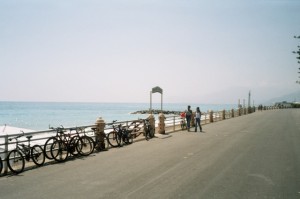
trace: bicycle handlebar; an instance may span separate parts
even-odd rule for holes
[[[25,132],[21,130],[22,134],[8,139],[10,140],[8,141],[12,141],[14,138],[16,140],[21,137],[24,136],[25,133],[23,133]]]
[[[56,131],[56,132],[61,134],[65,132],[63,131],[65,131],[63,126],[61,124],[61,127],[55,127],[57,128],[52,127],[51,128],[49,124],[49,129],[57,130]]]

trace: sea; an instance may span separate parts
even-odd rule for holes
[[[60,126],[67,127],[86,126],[95,124],[97,118],[101,117],[108,123],[114,120],[121,121],[125,121],[139,119],[143,119],[147,117],[147,114],[130,114],[133,112],[143,110],[149,110],[149,103],[95,103],[73,102],[16,102],[0,101],[0,126],[9,126],[40,131],[49,129],[49,127],[56,127]],[[207,112],[208,110],[219,111],[224,110],[236,109],[238,105],[228,104],[197,104],[175,103],[163,103],[163,110],[174,111],[185,111],[190,104],[192,110],[196,109],[199,106],[202,112]],[[161,109],[161,103],[152,103],[152,109]]]

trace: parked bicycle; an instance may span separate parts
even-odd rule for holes
[[[113,147],[117,147],[122,145],[120,143],[121,141],[121,127],[120,129],[121,124],[117,125],[114,125],[114,123],[118,120],[113,120],[112,125],[113,131],[112,131],[107,134],[108,140],[109,145]]]
[[[152,138],[153,138],[155,134],[155,130],[150,123],[150,121],[148,119],[144,119],[146,120],[143,120],[144,124],[144,132],[143,132],[145,137],[147,141]]]
[[[74,155],[81,155],[86,156],[90,155],[93,151],[95,146],[94,141],[91,137],[87,136],[85,132],[85,130],[86,129],[77,127],[75,128],[71,128],[70,130],[70,134],[72,130],[76,132],[75,136],[72,137],[69,142],[69,146],[71,142],[71,145],[75,148],[70,152]]]
[[[56,131],[56,135],[49,138],[47,140],[44,145],[44,150],[46,158],[51,159],[49,160],[53,159],[53,158],[50,151],[51,147],[51,146],[54,142],[55,141],[59,139],[64,134],[65,130],[63,126],[59,127],[56,128],[52,127],[49,126],[49,129],[52,129]]]
[[[143,119],[137,119],[139,120],[135,120],[131,122],[128,126],[127,130],[130,131],[133,137],[134,138],[138,137],[143,131],[142,132]]]
[[[14,173],[16,174],[20,173],[24,170],[25,164],[25,160],[28,161],[32,160],[37,166],[41,166],[43,165],[45,161],[45,157],[44,152],[41,146],[37,145],[32,146],[31,148],[30,141],[33,135],[30,135],[26,136],[28,143],[26,146],[24,143],[19,143],[18,137],[19,138],[23,136],[24,136],[24,131],[23,134],[9,139],[9,141],[16,140],[15,145],[16,143],[16,148],[8,153],[8,155],[6,159],[8,168]]]
[[[112,125],[113,131],[112,131],[108,133],[108,140],[109,144],[113,147],[121,147],[125,144],[132,144],[133,142],[133,137],[132,133],[134,130],[135,129],[130,129],[130,126],[122,126],[121,122],[119,125],[113,124],[118,120],[114,120],[112,123]]]
[[[71,133],[66,134],[64,129],[61,129],[59,126],[56,130],[58,134],[58,136],[54,138],[50,148],[50,152],[52,159],[53,159],[58,162],[62,162],[66,160],[68,158],[69,154],[71,154],[75,156],[78,155],[76,148],[75,142],[71,141]]]
[[[82,130],[79,130],[79,128],[70,129],[69,133],[65,133],[59,128],[57,128],[57,133],[58,131],[59,136],[55,138],[50,148],[51,157],[57,162],[61,162],[66,160],[70,154],[74,156],[83,155],[87,156],[93,152],[94,146],[92,138],[90,138],[84,134],[83,137],[79,135]],[[74,136],[73,137],[71,132],[74,130],[76,131],[76,135]]]

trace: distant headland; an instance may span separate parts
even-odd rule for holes
[[[170,114],[175,115],[180,115],[181,111],[170,111],[166,110],[154,109],[153,111],[152,109],[152,114],[158,114],[162,113],[168,115]],[[140,110],[138,111],[133,112],[130,114],[150,114],[150,110]]]

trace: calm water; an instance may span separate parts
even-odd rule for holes
[[[49,125],[55,127],[62,125],[65,127],[81,126],[94,124],[98,117],[102,117],[106,122],[110,122],[113,120],[126,121],[141,118],[145,118],[149,115],[141,115],[129,114],[132,112],[139,110],[149,110],[149,103],[72,103],[50,102],[0,102],[0,126],[6,124],[11,126],[36,130],[44,130],[48,129]],[[226,104],[220,105],[196,104],[190,104],[194,111],[198,105],[202,111],[214,110],[214,111],[226,109],[227,110],[238,107],[235,105]],[[163,104],[163,110],[183,111],[187,109],[187,104]],[[160,104],[153,104],[152,109],[160,109]]]

